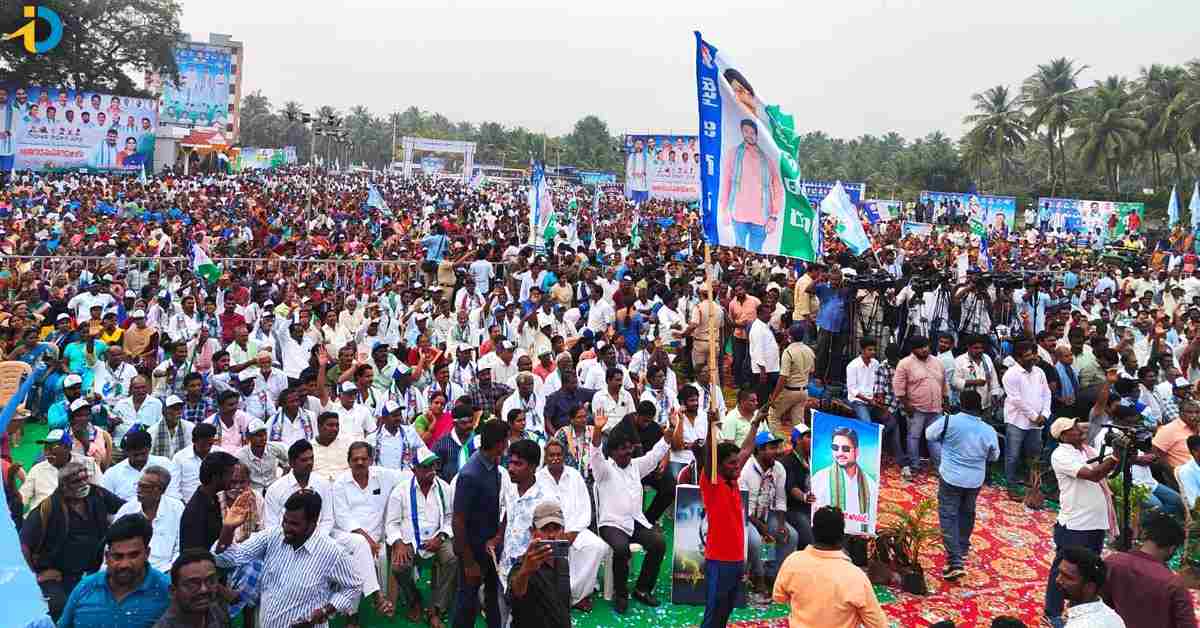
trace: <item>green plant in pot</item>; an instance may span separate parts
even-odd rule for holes
[[[1185,538],[1177,572],[1182,583],[1189,588],[1195,590],[1200,590],[1200,507],[1185,511]]]
[[[889,523],[879,528],[878,535],[886,539],[885,547],[890,550],[890,563],[895,572],[899,574],[901,587],[906,592],[918,595],[926,595],[928,590],[923,569],[920,562],[920,555],[926,547],[940,537],[941,531],[933,521],[937,503],[932,499],[924,499],[910,510],[893,504],[885,511],[889,516]],[[877,555],[880,545],[876,543]]]

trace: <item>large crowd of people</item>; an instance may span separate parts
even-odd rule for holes
[[[705,264],[702,217],[692,203],[652,200],[635,207],[618,192],[554,183],[559,232],[531,240],[525,183],[284,169],[240,174],[165,174],[152,178],[19,173],[1,190],[0,359],[30,364],[34,385],[2,442],[6,493],[26,556],[58,626],[225,626],[239,614],[244,626],[323,626],[337,614],[359,627],[361,604],[436,626],[568,626],[572,609],[590,611],[602,564],[611,567],[614,611],[658,606],[665,523],[679,482],[699,484],[709,515],[704,626],[723,626],[745,592],[754,604],[787,603],[792,626],[887,626],[864,572],[839,558],[852,526],[837,507],[810,509],[826,482],[809,482],[810,408],[882,424],[888,459],[906,483],[936,474],[948,582],[968,572],[976,500],[991,463],[1001,464],[1009,496],[1034,508],[1046,493],[1060,504],[1044,613],[1053,626],[1195,626],[1191,600],[1163,564],[1183,543],[1182,523],[1200,488],[1200,269],[1190,236],[1175,232],[1154,243],[1134,234],[1110,253],[1031,229],[992,236],[985,256],[967,225],[940,225],[927,235],[902,235],[897,225],[873,225],[874,250],[855,259],[828,225],[824,257],[810,264],[719,248]],[[1122,529],[1107,478],[1124,459],[1144,493],[1141,548],[1101,560],[1099,553]],[[26,470],[10,454],[33,423],[48,423],[40,459]],[[632,586],[629,571],[635,545],[644,555]],[[866,489],[841,498],[877,502]]]

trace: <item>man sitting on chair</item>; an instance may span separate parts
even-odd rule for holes
[[[407,620],[416,623],[423,611],[429,624],[435,628],[442,628],[442,615],[447,612],[453,595],[457,570],[457,559],[451,542],[453,493],[451,486],[436,475],[439,457],[423,447],[418,453],[416,463],[411,472],[404,472],[388,500],[386,534],[392,553],[391,564],[399,589],[404,591],[409,609]],[[423,608],[414,580],[414,569],[421,560],[433,563],[431,602],[429,607]],[[394,604],[399,592],[394,589],[390,597]]]

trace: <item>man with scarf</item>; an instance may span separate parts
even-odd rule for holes
[[[740,126],[743,142],[733,147],[725,156],[722,170],[723,178],[721,189],[727,191],[723,215],[726,224],[732,224],[736,246],[760,253],[767,236],[778,229],[783,198],[783,189],[778,169],[759,145],[759,133],[757,123],[749,118],[740,121]]]
[[[795,548],[797,533],[786,520],[787,500],[785,467],[777,460],[781,440],[768,431],[757,432],[754,438],[754,453],[749,462],[742,467],[739,478],[740,488],[748,493],[749,506],[748,553],[751,580],[760,595],[769,596],[778,567]],[[760,418],[761,414],[756,417],[755,429]]]
[[[843,426],[834,430],[832,438],[832,456],[834,463],[814,473],[812,477],[812,490],[815,496],[815,503],[834,506],[846,515],[846,531],[852,533],[866,533],[870,528],[870,519],[874,516],[877,499],[877,488],[866,475],[857,462],[859,455],[859,436],[852,428]]]

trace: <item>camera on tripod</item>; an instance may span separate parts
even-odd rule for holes
[[[1115,451],[1134,450],[1149,454],[1153,449],[1152,440],[1154,435],[1153,431],[1141,425],[1130,426],[1115,424],[1106,425],[1111,429],[1105,431],[1104,444]]]
[[[1010,271],[1008,272],[984,273],[988,280],[998,288],[1006,289],[1010,290],[1023,287],[1027,284],[1025,274],[1018,272]]]
[[[877,290],[885,290],[893,287],[895,281],[890,274],[884,271],[877,271],[870,273],[865,273],[854,276],[847,277],[844,282],[848,288],[856,289]]]

